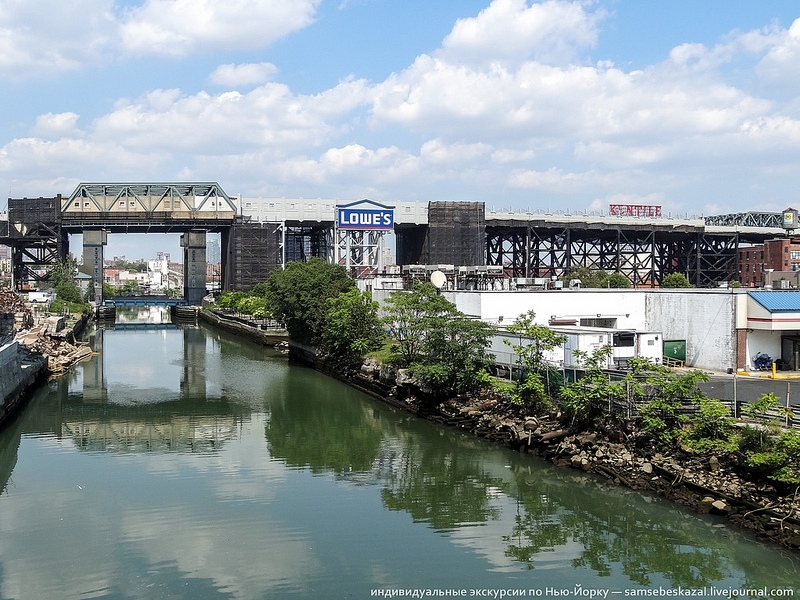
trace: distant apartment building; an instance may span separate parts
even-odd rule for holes
[[[800,276],[800,238],[771,239],[762,244],[746,247],[739,249],[739,280],[744,287],[762,287],[782,279],[793,283],[794,288]]]
[[[212,239],[207,242],[206,251],[206,259],[208,263],[213,264],[219,264],[221,261],[221,248],[220,243],[217,239]]]

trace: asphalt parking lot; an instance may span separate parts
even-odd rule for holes
[[[794,408],[796,413],[800,407],[800,378],[781,378],[775,379],[758,377],[755,373],[751,376],[717,375],[712,375],[710,381],[706,383],[701,383],[698,387],[710,396],[723,400],[731,401],[735,399],[740,402],[751,402],[768,393],[774,393],[778,398],[781,405],[785,406],[788,398],[790,406]],[[785,372],[779,374],[786,376]],[[796,373],[792,375],[800,375]]]

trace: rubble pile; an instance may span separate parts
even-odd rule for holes
[[[51,334],[49,325],[46,323],[17,334],[17,341],[29,351],[39,353],[47,358],[47,370],[50,375],[55,376],[62,374],[67,371],[76,363],[92,355],[91,348],[85,344],[72,344],[65,337]]]
[[[18,342],[20,346],[29,352],[39,354],[47,358],[47,372],[52,375],[58,375],[67,371],[77,362],[92,355],[91,349],[86,345],[68,342],[66,337],[59,333],[64,328],[64,317],[49,317],[35,325],[33,313],[19,295],[10,290],[0,289],[0,314],[13,315],[13,328],[6,332],[7,337]]]
[[[6,289],[0,289],[0,313],[15,314],[15,324],[18,329],[27,329],[33,326],[34,322],[32,313],[30,309],[20,297],[19,295]]]

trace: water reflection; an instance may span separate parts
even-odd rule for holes
[[[22,418],[0,435],[0,598],[98,597],[273,598],[369,597],[371,588],[507,588],[522,589],[581,585],[622,590],[634,587],[795,586],[800,576],[796,564],[710,517],[701,517],[629,491],[613,488],[569,470],[561,470],[396,411],[311,370],[287,366],[284,359],[238,338],[193,327],[159,331],[97,331],[91,339],[98,354],[71,374],[41,389]]]

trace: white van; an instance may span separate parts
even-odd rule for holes
[[[52,302],[55,298],[55,293],[52,291],[32,291],[28,293],[28,302],[33,303],[42,303],[46,304]]]

